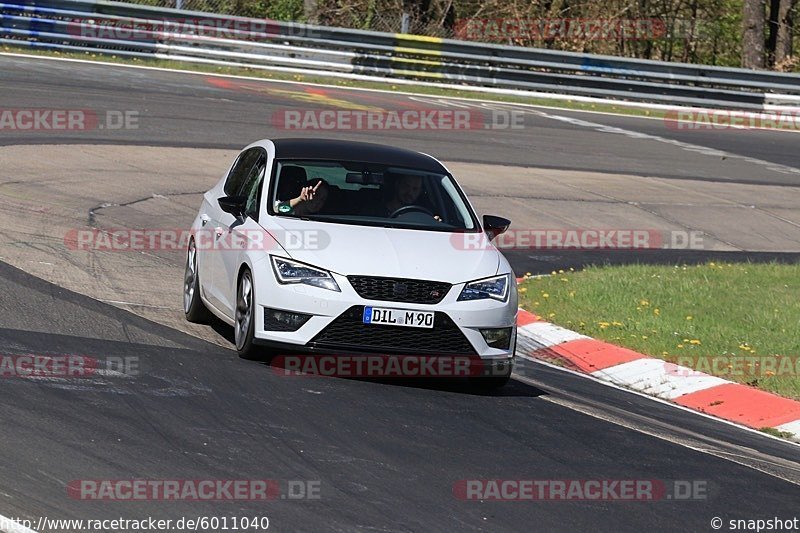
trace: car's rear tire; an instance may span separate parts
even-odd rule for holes
[[[236,347],[239,357],[250,360],[258,358],[258,351],[257,347],[254,343],[254,328],[255,320],[254,289],[253,278],[250,270],[246,268],[242,271],[237,284],[237,292],[234,327],[235,333],[235,341]]]
[[[200,282],[199,273],[197,267],[197,253],[194,239],[190,239],[187,250],[187,259],[185,268],[184,287],[184,310],[186,319],[190,322],[197,323],[207,323],[210,318],[210,313],[204,304],[200,296]]]

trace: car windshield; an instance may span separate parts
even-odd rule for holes
[[[455,232],[479,231],[474,214],[452,176],[428,171],[369,163],[344,161],[326,161],[280,160],[276,163],[270,195],[270,212],[278,216],[293,217],[336,223]]]

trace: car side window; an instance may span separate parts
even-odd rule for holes
[[[259,148],[251,148],[240,155],[234,164],[229,174],[224,187],[224,191],[227,196],[232,196],[243,195],[242,190],[255,164],[264,152]]]
[[[245,181],[239,194],[247,198],[245,214],[258,222],[259,200],[261,196],[261,190],[266,170],[266,155],[262,152],[259,158],[250,171]]]

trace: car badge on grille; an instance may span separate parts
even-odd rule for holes
[[[440,292],[437,290],[432,290],[430,293],[430,297],[433,298],[439,298],[440,296]]]
[[[408,290],[408,285],[405,283],[395,283],[393,287],[393,294],[396,296],[404,296],[407,294]]]

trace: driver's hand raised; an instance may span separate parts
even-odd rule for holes
[[[301,191],[300,196],[298,197],[300,201],[308,201],[313,199],[316,192],[322,182],[320,180],[315,186],[311,186],[303,187]]]

